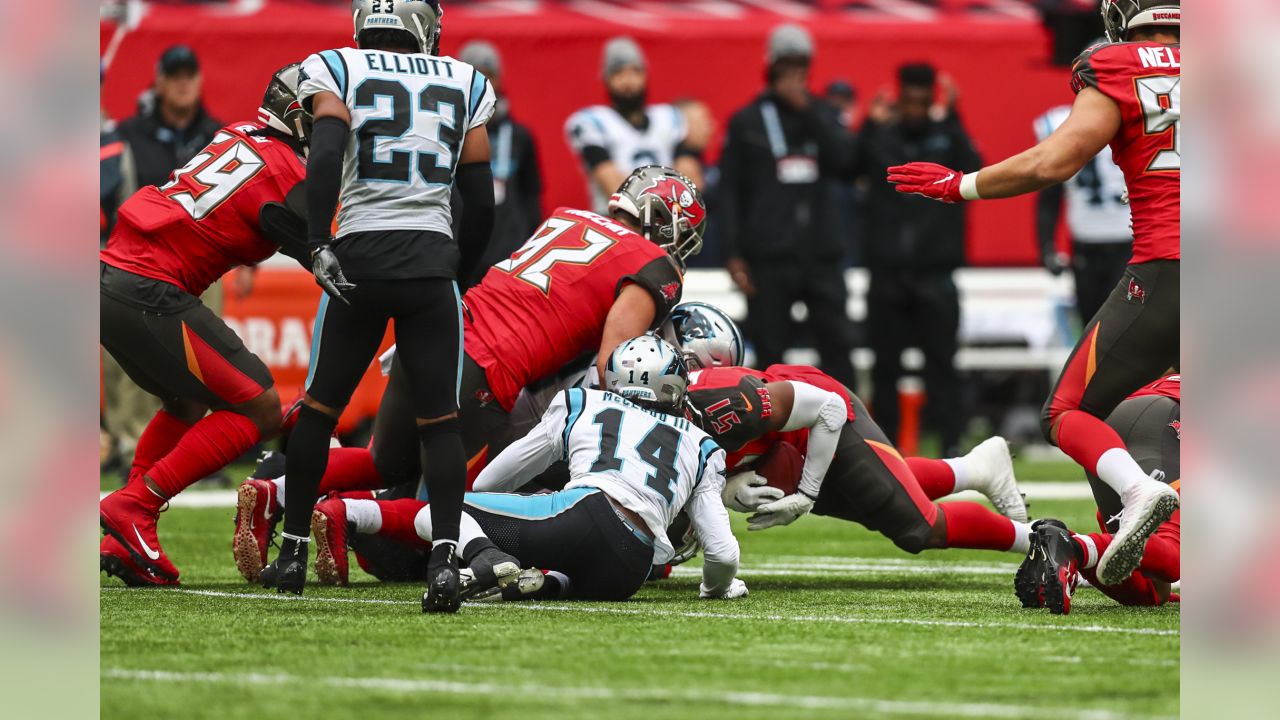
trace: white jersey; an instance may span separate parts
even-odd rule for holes
[[[737,567],[738,549],[721,496],[724,486],[725,453],[708,434],[685,419],[647,410],[614,393],[573,387],[554,398],[540,422],[523,438],[509,446],[488,465],[475,482],[474,491],[502,491],[516,488],[531,480],[556,460],[567,460],[571,479],[565,488],[582,487],[598,488],[618,503],[640,516],[655,538],[655,564],[667,563],[675,553],[665,532],[681,510],[686,509],[709,562]]]
[[[426,230],[452,237],[450,200],[453,176],[467,131],[485,125],[494,112],[497,97],[489,81],[470,65],[452,58],[342,47],[310,55],[303,63],[298,97],[304,101],[319,92],[328,91],[343,99],[351,114],[351,135],[344,158],[337,237],[360,231]]]
[[[1128,242],[1132,240],[1132,233],[1129,207],[1125,199],[1126,186],[1123,172],[1113,160],[1111,149],[1107,146],[1066,183],[1066,220],[1073,239],[1079,242]],[[1070,113],[1070,107],[1065,105],[1052,108],[1033,122],[1038,141],[1042,141],[1054,132],[1065,120]]]
[[[612,107],[600,105],[588,107],[576,112],[567,119],[565,129],[570,146],[580,157],[587,146],[603,148],[624,176],[640,166],[655,164],[671,167],[674,162],[676,148],[686,139],[688,129],[680,109],[668,104],[656,104],[645,107],[647,123],[644,129],[638,129],[625,119]],[[589,179],[588,184],[595,213],[608,216],[607,202],[609,198]]]

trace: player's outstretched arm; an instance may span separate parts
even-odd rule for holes
[[[771,423],[776,430],[785,431],[808,429],[807,451],[797,492],[775,501],[760,506],[748,521],[748,529],[753,531],[789,524],[810,511],[820,492],[822,483],[834,457],[840,434],[849,416],[844,399],[839,395],[802,382],[788,381],[766,385],[774,408]]]
[[[728,513],[720,497],[724,484],[724,451],[717,448],[708,460],[707,466],[688,503],[687,508],[695,535],[704,549],[703,578],[700,588],[700,597],[730,599],[746,596],[746,584],[736,578],[740,557],[739,545],[732,533]]]
[[[582,393],[577,389],[571,389],[558,394],[544,414],[541,420],[527,435],[511,444],[489,462],[473,484],[473,492],[510,492],[522,486],[544,471],[554,462],[562,457],[564,451],[563,437],[568,419],[566,396],[571,393]]]
[[[1121,126],[1121,111],[1117,104],[1096,88],[1088,87],[1079,92],[1069,116],[1057,130],[1036,146],[996,164],[973,173],[965,173],[932,163],[911,163],[888,168],[888,181],[896,185],[898,192],[916,194],[945,202],[1007,198],[1037,191],[1069,179],[1114,138]]]

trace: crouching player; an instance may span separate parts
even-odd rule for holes
[[[688,380],[684,362],[676,348],[649,334],[626,341],[611,354],[605,368],[606,391],[575,388],[559,394],[536,427],[493,459],[475,482],[477,488],[520,487],[560,459],[568,462],[571,478],[565,489],[551,494],[525,495],[480,492],[467,494],[463,524],[463,559],[471,571],[464,581],[464,594],[475,598],[500,588],[507,599],[536,590],[543,596],[619,601],[633,595],[647,579],[652,565],[667,563],[674,553],[666,529],[686,508],[705,555],[700,593],[703,598],[737,598],[747,595],[746,584],[736,578],[740,550],[721,499],[725,454],[707,434],[682,417]],[[413,499],[386,501],[332,499],[318,505],[314,513],[327,516],[323,526],[333,529],[318,539],[318,551],[333,554],[317,561],[346,567],[345,531],[349,522],[358,533],[379,531],[422,543],[431,540],[430,518],[425,505]],[[538,589],[491,571],[485,557],[517,556],[524,564],[548,570],[546,587]],[[412,510],[414,538],[405,538],[406,509]]]
[[[1124,606],[1158,606],[1178,596],[1170,594],[1171,584],[1180,579],[1180,509],[1158,528],[1140,549],[1140,558],[1128,560],[1138,568],[1119,584],[1103,585],[1096,574],[1097,561],[1110,545],[1119,526],[1123,507],[1120,496],[1093,473],[1087,474],[1098,508],[1099,533],[1073,534],[1059,519],[1044,519],[1034,522],[1029,553],[1015,576],[1015,592],[1025,608],[1048,607],[1053,614],[1069,614],[1073,592],[1082,574],[1092,585]],[[1121,403],[1105,420],[1118,434],[1143,471],[1180,492],[1180,375],[1169,375],[1142,388]]]

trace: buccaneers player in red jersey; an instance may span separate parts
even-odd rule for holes
[[[726,502],[735,509],[755,511],[748,521],[749,531],[787,524],[810,512],[856,522],[891,539],[900,548],[911,553],[943,548],[969,548],[1026,553],[1029,533],[1024,507],[1014,485],[1010,488],[1014,497],[997,504],[1003,513],[1020,516],[1015,521],[974,502],[934,503],[934,499],[954,491],[953,467],[947,461],[902,457],[851,391],[819,370],[808,366],[774,365],[763,371],[740,367],[716,367],[692,372],[689,399],[701,425],[727,452],[727,474],[735,475],[779,443],[790,443],[805,457],[798,486],[792,494],[752,507],[736,507],[733,501],[734,480],[726,488]],[[916,472],[950,476],[953,482],[944,489],[932,478],[933,491],[925,491]]]
[[[647,165],[633,172],[609,201],[612,219],[576,209],[558,208],[519,250],[489,270],[479,285],[465,292],[464,351],[459,416],[471,479],[515,437],[510,414],[522,389],[554,374],[587,352],[607,358],[617,343],[658,327],[681,297],[683,262],[700,250],[706,211],[700,192],[691,181],[668,168]],[[391,498],[414,493],[421,466],[403,371],[393,359],[388,384],[377,415],[371,447],[333,450],[319,493],[392,487]],[[252,479],[241,485],[234,548],[238,569],[251,582],[260,574],[268,545],[270,520],[283,504],[278,480]],[[322,538],[325,528],[313,526],[313,536]]]
[[[1096,588],[1123,605],[1158,606],[1171,599],[1170,585],[1180,579],[1180,509],[1158,528],[1147,543],[1138,568],[1119,583],[1103,584],[1095,573],[1099,557],[1113,541],[1122,505],[1116,492],[1090,472],[1089,479],[1098,507],[1097,519],[1101,533],[1073,534],[1059,520],[1043,519],[1033,523],[1031,547],[1015,578],[1015,591],[1024,607],[1047,607],[1055,614],[1069,614],[1073,592],[1081,574]],[[1171,375],[1141,388],[1124,401],[1107,417],[1108,424],[1120,435],[1142,468],[1180,492],[1180,375]]]
[[[1105,584],[1121,583],[1139,565],[1147,538],[1178,509],[1179,499],[1175,489],[1146,475],[1117,433],[1102,420],[1134,391],[1179,364],[1180,232],[1180,0],[1103,0],[1101,6],[1109,42],[1089,48],[1074,64],[1071,83],[1077,95],[1070,114],[1058,130],[1034,148],[969,175],[924,162],[890,168],[888,180],[904,191],[947,202],[1002,198],[1033,192],[1071,178],[1108,143],[1124,174],[1131,204],[1134,241],[1133,257],[1121,281],[1086,328],[1044,407],[1042,422],[1046,437],[1118,494],[1125,511],[1113,538],[1098,564],[1098,575]]]
[[[275,73],[264,96],[259,122],[230,124],[164,185],[143,187],[120,207],[117,224],[100,256],[101,343],[139,386],[162,399],[163,405],[140,437],[126,486],[100,501],[100,521],[106,535],[100,550],[101,568],[131,584],[178,584],[179,571],[166,556],[156,536],[158,514],[168,499],[203,477],[213,473],[280,429],[280,403],[269,371],[224,322],[201,303],[198,296],[232,267],[257,263],[294,241],[301,242],[304,224],[284,203],[299,197],[305,172],[302,157],[310,119],[296,99],[298,67],[295,63]],[[285,251],[302,258],[299,246]]]

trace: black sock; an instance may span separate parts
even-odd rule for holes
[[[433,543],[443,540],[456,541],[460,534],[460,521],[466,482],[466,460],[458,422],[456,418],[418,427],[422,447],[423,461],[423,475],[430,504]]]
[[[329,439],[337,423],[334,418],[305,404],[300,410],[298,420],[290,436],[289,451],[286,457],[286,496],[288,500],[285,511],[283,532],[302,537],[308,537],[310,532],[310,521],[321,480],[327,466],[329,450]]]

